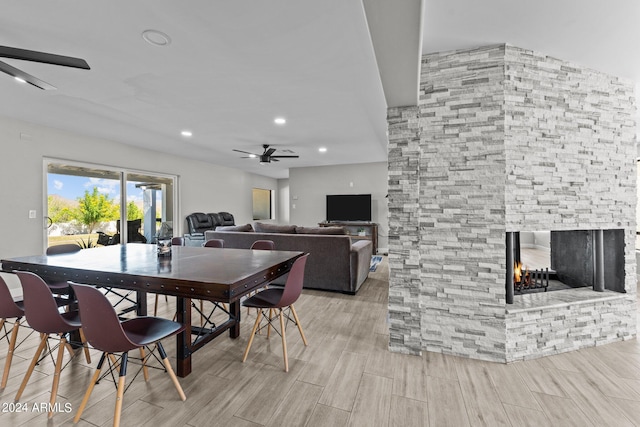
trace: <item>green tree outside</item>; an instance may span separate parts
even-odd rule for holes
[[[66,201],[58,197],[49,194],[48,199],[48,216],[53,223],[60,223],[69,222],[74,219],[74,206],[73,202]]]
[[[83,197],[78,198],[78,208],[74,213],[75,219],[84,224],[89,228],[89,234],[91,234],[95,228],[100,222],[113,220],[119,218],[119,205],[115,204],[114,201],[104,194],[99,193],[97,187],[93,187],[92,193],[86,190]]]
[[[127,204],[127,220],[132,221],[130,220],[142,219],[143,217],[143,212],[133,201],[129,201]]]

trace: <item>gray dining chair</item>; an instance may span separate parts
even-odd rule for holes
[[[278,288],[272,287],[259,292],[243,302],[243,306],[259,309],[259,311],[243,356],[242,362],[246,361],[255,336],[261,328],[267,327],[267,338],[270,338],[270,331],[272,327],[280,334],[282,340],[284,364],[284,369],[287,373],[289,369],[286,339],[286,330],[285,319],[294,323],[298,329],[305,346],[309,345],[308,344],[299,319],[293,304],[297,301],[302,292],[304,280],[304,273],[307,259],[309,255],[308,253],[295,260],[288,275],[284,288]],[[263,319],[266,319],[266,325],[261,327],[260,326]],[[273,324],[278,318],[280,328]],[[284,310],[288,308],[292,318]]]

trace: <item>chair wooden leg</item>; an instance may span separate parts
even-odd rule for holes
[[[273,309],[269,309],[268,323],[267,328],[267,338],[270,338],[271,323],[273,316]]]
[[[305,336],[300,322],[294,307],[292,303],[289,307],[292,313],[297,326],[300,333],[305,346],[309,346]]]
[[[182,401],[186,401],[186,396],[173,370],[169,361],[166,353],[161,343],[159,341],[157,344],[158,351],[165,367]]]
[[[41,334],[41,341],[39,346],[35,353],[35,354],[29,367],[26,372],[20,387],[15,397],[15,401],[17,402],[20,400],[21,396],[25,389],[31,375],[39,359],[41,354],[44,350],[47,343],[48,338],[48,334]]]
[[[0,388],[3,389],[5,388],[8,380],[8,378],[16,343],[18,331],[20,324],[20,319],[16,319],[16,320],[12,329],[7,355],[5,362],[4,370],[1,385],[0,383]]]
[[[102,366],[106,358],[107,354],[103,353],[89,385],[81,403],[76,414],[74,418],[73,423],[77,423],[80,419],[83,412],[87,404],[94,387],[98,380],[101,372]]]
[[[64,346],[67,350],[71,358],[73,357],[75,353],[74,352],[73,346],[68,342],[66,342]]]
[[[78,331],[79,331],[79,333],[85,356],[86,362],[90,364],[91,360],[90,353],[87,341],[83,331],[81,327]]]
[[[280,320],[281,335],[283,348],[283,353],[285,369],[285,372],[288,372],[288,359],[286,342],[285,331],[284,316],[283,309],[278,309],[280,310],[279,314]]]
[[[52,418],[54,413],[53,410],[57,397],[57,393],[63,361],[65,344],[66,344],[66,338],[62,334],[55,366],[53,381],[53,385],[52,385],[49,410],[48,414],[48,418]]]
[[[114,420],[113,427],[119,427],[120,423],[121,413],[126,380],[126,370],[127,366],[128,354],[124,353],[121,360],[120,370],[117,388],[116,402],[115,406],[114,415]]]
[[[260,323],[261,319],[261,313],[260,313],[256,316],[256,320],[255,322],[246,348],[243,357],[242,362],[245,362],[246,360],[251,346],[256,333],[256,331]]]
[[[143,374],[145,382],[148,382],[149,380],[148,368],[146,364],[145,357],[145,352],[144,347],[140,347],[140,353],[142,361],[142,364]]]

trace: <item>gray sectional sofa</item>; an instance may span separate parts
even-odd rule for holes
[[[229,227],[219,227],[214,231],[205,231],[205,240],[214,239],[223,239],[225,248],[249,249],[256,240],[273,240],[277,250],[289,250],[310,253],[306,266],[304,288],[335,291],[354,295],[368,276],[372,252],[372,243],[364,240],[353,242],[343,229],[338,231],[338,227],[327,227],[323,229],[318,227],[295,227],[297,226],[254,223],[253,228],[249,225]],[[283,278],[275,283],[285,283]],[[239,229],[248,231],[235,231]]]

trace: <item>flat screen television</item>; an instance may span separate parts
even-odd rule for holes
[[[339,221],[371,221],[371,194],[345,194],[341,195],[326,195],[326,222]]]

